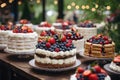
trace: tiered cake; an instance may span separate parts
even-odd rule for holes
[[[76,49],[70,40],[67,40],[64,35],[61,35],[61,38],[60,36],[56,34],[56,35],[53,36],[55,37],[49,37],[46,41],[42,41],[38,43],[36,50],[36,52],[34,56],[35,60],[35,64],[41,67],[54,68],[60,68],[72,66],[75,64],[76,60]]]
[[[28,52],[33,53],[35,52],[35,50],[38,38],[37,33],[32,31],[32,29],[30,27],[26,26],[16,26],[13,30],[13,32],[9,33],[8,37],[8,41],[7,45],[8,45],[6,49],[8,52],[17,53],[25,53],[26,54],[27,52],[30,53]]]
[[[87,56],[95,57],[104,58],[110,58],[114,57],[115,47],[115,45],[113,41],[106,36],[102,35],[103,34],[99,34],[95,36],[94,36],[86,41],[85,44],[85,53],[83,53]]]

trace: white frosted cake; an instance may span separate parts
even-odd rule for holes
[[[110,69],[114,70],[112,71],[120,72],[120,55],[118,55],[118,57],[117,55],[111,63],[109,67],[110,67]]]
[[[97,29],[95,25],[90,21],[85,21],[84,23],[80,23],[77,28],[78,29],[78,33],[79,32],[83,35],[85,40],[86,40],[93,36],[97,34]]]
[[[27,26],[24,26],[20,27],[22,26],[18,27],[18,26],[12,31],[14,32],[9,33],[8,38],[7,46],[6,50],[11,52],[14,53],[22,53],[33,52],[34,54],[36,46],[38,38],[38,37],[37,33],[32,31],[32,29]]]
[[[8,34],[11,32],[9,28],[8,30],[8,27],[3,25],[0,25],[0,49],[2,49],[6,48],[7,44]]]
[[[68,32],[65,34],[67,39],[72,40],[73,43],[76,48],[78,53],[82,50],[84,49],[84,39],[82,35],[78,32],[77,32],[76,28],[72,27],[70,32]]]
[[[61,38],[62,39],[56,38],[56,39],[52,37],[50,37],[47,41],[43,41],[38,43],[36,50],[36,52],[34,56],[35,62],[35,64],[41,67],[54,68],[58,68],[69,67],[74,65],[76,61],[76,49],[72,43],[68,40]]]

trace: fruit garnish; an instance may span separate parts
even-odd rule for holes
[[[92,73],[91,70],[86,70],[83,72],[83,76],[88,76]]]
[[[53,38],[49,38],[48,41],[49,42],[52,44],[56,43],[55,42],[55,39]]]
[[[76,32],[76,28],[72,27],[71,30],[72,31]]]
[[[84,71],[84,69],[80,67],[77,68],[77,73],[83,73]]]
[[[27,24],[28,22],[28,20],[26,19],[22,19],[21,21],[20,19],[20,24]]]
[[[67,41],[66,40],[66,36],[64,35],[62,35],[61,40],[63,42]]]
[[[46,34],[46,31],[42,31],[40,34],[40,36],[46,36],[47,32]]]
[[[101,72],[101,67],[97,65],[95,65],[94,68],[98,74],[99,73]]]
[[[99,80],[97,74],[90,74],[89,76],[89,80]]]
[[[47,49],[48,48],[52,47],[51,46],[51,45],[48,41],[46,44]]]
[[[59,52],[61,50],[59,48],[55,48],[55,52]]]

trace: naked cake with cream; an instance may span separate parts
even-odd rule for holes
[[[114,57],[115,47],[115,43],[110,39],[108,37],[101,34],[97,34],[99,35],[94,36],[87,40],[86,39],[85,46],[85,50],[84,55],[93,57],[104,58],[110,58]]]
[[[74,65],[76,61],[76,49],[72,43],[72,42],[66,39],[64,35],[60,35],[63,37],[60,37],[60,36],[56,34],[56,36],[52,37],[50,37],[45,41],[38,42],[37,46],[36,47],[36,52],[34,56],[35,62],[36,65],[41,67],[50,68],[58,68],[69,67]]]

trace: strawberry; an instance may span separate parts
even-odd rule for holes
[[[70,37],[73,35],[70,33],[68,33],[67,36]]]
[[[107,40],[103,43],[105,44],[109,44],[109,41]]]
[[[27,33],[32,33],[34,31],[31,29],[26,30],[29,32]]]
[[[51,35],[55,35],[55,31],[54,30],[50,30],[50,32],[53,34]]]
[[[91,70],[87,70],[83,72],[83,76],[88,76],[92,73]]]
[[[1,27],[0,25],[1,29],[1,30],[5,30],[5,26],[3,24]]]
[[[51,45],[48,41],[46,44],[47,49],[48,47],[49,49]]]
[[[14,28],[13,33],[18,33],[19,32],[16,28],[15,30]]]
[[[59,52],[61,50],[59,48],[55,48],[55,52]]]
[[[107,75],[106,71],[102,69],[101,68],[101,73],[105,73],[103,74]]]
[[[84,71],[84,69],[80,67],[78,67],[77,70],[78,73],[83,73]]]
[[[120,58],[115,57],[113,61],[114,62],[120,62]]]
[[[107,36],[103,36],[104,41],[105,40],[108,40],[108,37]]]
[[[72,27],[71,30],[75,32],[76,32],[76,28]]]
[[[68,43],[72,43],[72,40],[68,40]]]
[[[64,22],[62,23],[63,27],[69,26],[68,25],[68,23],[66,22]]]
[[[67,42],[66,47],[70,47],[71,45],[72,44],[68,43]]]
[[[97,65],[93,67],[96,71],[96,72],[100,73],[101,71],[101,67]]]
[[[66,41],[66,36],[62,35],[61,41],[64,42]]]
[[[56,43],[55,42],[55,39],[53,38],[49,38],[48,41],[49,42],[52,44]]]
[[[98,74],[90,74],[88,78],[90,79],[88,80],[99,80],[99,79],[97,75]]]
[[[29,28],[26,26],[22,26],[22,30],[27,30]]]
[[[76,36],[79,37],[81,35],[77,32],[76,31]]]
[[[80,74],[78,73],[76,73],[75,77],[78,78],[80,77]]]
[[[42,39],[38,39],[38,42],[42,42],[43,40]]]
[[[40,35],[41,36],[46,36],[47,32],[46,34],[46,31],[42,31]]]

